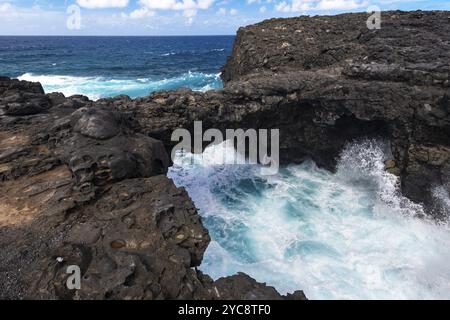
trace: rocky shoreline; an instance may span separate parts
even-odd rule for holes
[[[196,270],[211,239],[185,189],[176,187],[166,174],[171,163],[169,155],[174,143],[170,140],[173,130],[180,128],[192,129],[194,120],[202,120],[204,128],[280,129],[280,156],[284,163],[300,162],[310,157],[320,166],[334,171],[337,157],[347,142],[366,137],[382,138],[390,143],[393,158],[387,164],[387,169],[400,176],[403,193],[412,200],[424,204],[437,220],[449,213],[435,201],[434,189],[437,185],[450,192],[450,12],[384,12],[381,30],[368,30],[365,23],[368,14],[360,14],[268,20],[239,30],[233,52],[223,70],[224,89],[202,93],[184,89],[155,93],[147,97],[134,99],[124,96],[94,101],[82,96],[65,97],[58,93],[45,94],[40,84],[0,76],[0,299],[306,299],[301,291],[285,296],[243,274],[215,280]],[[65,284],[67,265],[79,265],[82,272],[82,288],[76,291],[68,290]]]
[[[0,253],[0,297],[4,299],[25,298],[30,299],[264,299],[305,298],[300,291],[286,297],[279,295],[274,288],[258,283],[246,275],[240,274],[215,281],[195,269],[201,262],[210,238],[193,203],[184,189],[176,187],[166,175],[170,160],[162,142],[145,135],[134,114],[102,101],[95,103],[82,96],[65,97],[60,94],[45,94],[40,84],[0,78],[1,108],[0,174],[1,178],[0,209],[1,248]],[[69,265],[81,266],[82,288],[76,292],[66,288],[66,270]]]

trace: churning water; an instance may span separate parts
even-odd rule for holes
[[[269,176],[261,175],[259,166],[223,164],[224,154],[235,151],[227,142],[207,149],[203,156],[179,153],[174,165],[168,174],[180,186],[185,186],[200,212],[213,240],[206,252],[201,270],[216,278],[233,274],[239,271],[247,273],[259,281],[274,286],[282,293],[302,289],[310,299],[419,299],[450,298],[450,228],[448,224],[438,224],[427,218],[421,206],[412,203],[400,194],[397,177],[384,171],[385,149],[382,143],[373,140],[350,145],[343,151],[335,174],[318,168],[311,162],[283,167],[277,175]]]
[[[23,80],[40,82],[46,92],[61,92],[68,96],[76,94],[83,94],[94,100],[124,94],[134,97],[141,97],[160,90],[169,90],[186,87],[199,91],[221,88],[220,70],[230,53],[234,40],[234,36],[192,36],[188,37],[0,37],[0,76],[9,76]]]
[[[450,298],[450,227],[446,224],[438,225],[425,218],[421,207],[413,204],[399,194],[397,178],[384,171],[385,148],[379,142],[367,141],[362,143],[350,145],[342,154],[337,173],[333,174],[318,168],[311,162],[285,167],[275,176],[262,176],[258,166],[217,165],[227,153],[234,153],[234,149],[225,143],[208,149],[203,156],[180,154],[169,174],[179,186],[185,186],[198,207],[213,240],[206,253],[201,269],[216,278],[244,271],[260,281],[274,286],[282,293],[302,288],[309,298],[368,298]],[[221,87],[219,73],[232,49],[234,37],[215,36],[211,37],[0,37],[0,74],[31,81],[41,81],[46,92],[59,91],[67,95],[84,94],[94,99],[128,93],[132,97],[148,95],[152,91],[189,87],[195,90],[206,90]],[[449,208],[450,202],[446,189],[436,188],[436,198]]]
[[[121,78],[99,77],[62,76],[54,75],[37,75],[28,73],[20,76],[18,79],[34,82],[40,82],[43,86],[45,92],[60,92],[67,96],[78,94],[83,94],[94,100],[106,97],[112,97],[121,94],[126,94],[133,98],[144,96],[156,91],[177,89],[183,87],[189,88],[195,91],[206,91],[223,87],[220,77],[220,73],[212,74],[207,74],[200,72],[194,72],[188,71],[188,72],[168,78]]]

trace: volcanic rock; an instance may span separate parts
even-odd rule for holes
[[[126,96],[91,101],[83,96],[65,97],[61,94],[44,94],[41,84],[0,77],[0,298],[68,299],[305,299],[301,291],[282,297],[274,289],[241,274],[215,281],[195,268],[200,265],[210,238],[193,203],[183,188],[178,188],[164,175],[171,163],[168,155],[176,142],[171,141],[172,132],[179,128],[193,129],[194,120],[203,120],[203,129],[280,129],[280,159],[285,163],[298,163],[309,158],[326,169],[335,170],[339,154],[347,143],[367,138],[380,138],[389,143],[391,153],[387,169],[399,175],[403,193],[414,201],[424,203],[437,220],[448,216],[448,207],[436,205],[436,190],[447,195],[450,191],[450,107],[449,96],[450,26],[447,12],[396,12],[382,12],[381,30],[367,30],[366,23],[369,14],[362,13],[333,16],[272,19],[239,30],[233,52],[223,70],[224,89],[202,93],[184,89],[154,93],[147,97],[132,99]],[[66,286],[68,266],[79,265],[82,275],[81,288],[73,291]]]

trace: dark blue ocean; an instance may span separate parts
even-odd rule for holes
[[[204,91],[221,87],[220,71],[232,49],[234,36],[192,36],[190,37],[0,37],[0,74],[25,80],[41,82],[47,92],[59,91],[67,95],[84,94],[93,99],[121,94],[127,94],[133,97],[144,96],[154,91],[184,87],[188,87],[194,90]]]

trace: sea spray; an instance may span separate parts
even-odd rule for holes
[[[341,153],[338,164],[336,177],[340,179],[344,182],[351,185],[361,185],[376,195],[374,209],[374,213],[383,214],[386,212],[394,212],[408,216],[415,216],[419,215],[422,217],[426,216],[422,206],[414,203],[407,198],[402,196],[400,190],[400,181],[398,177],[390,173],[385,170],[385,161],[390,158],[390,150],[388,142],[370,139],[360,140],[346,145]],[[388,210],[385,209],[388,205]]]
[[[368,140],[348,145],[342,152],[336,175],[321,169],[310,161],[282,168],[278,175],[266,177],[260,175],[257,166],[217,164],[214,159],[223,158],[223,152],[234,152],[233,148],[225,143],[206,150],[204,156],[180,153],[169,173],[178,186],[185,186],[200,212],[213,240],[206,253],[201,269],[216,278],[243,271],[260,281],[274,286],[282,293],[302,288],[310,299],[316,299],[382,299],[412,298],[417,299],[450,298],[450,269],[447,264],[450,259],[450,229],[448,224],[437,224],[427,219],[415,218],[423,213],[423,209],[402,196],[399,191],[398,178],[384,171],[384,160],[388,157],[385,143]]]
[[[447,223],[450,218],[450,195],[448,191],[446,190],[450,190],[448,184],[446,185],[439,185],[434,187],[432,191],[432,195],[434,200],[435,206],[436,214],[442,221],[443,219],[443,223]]]

